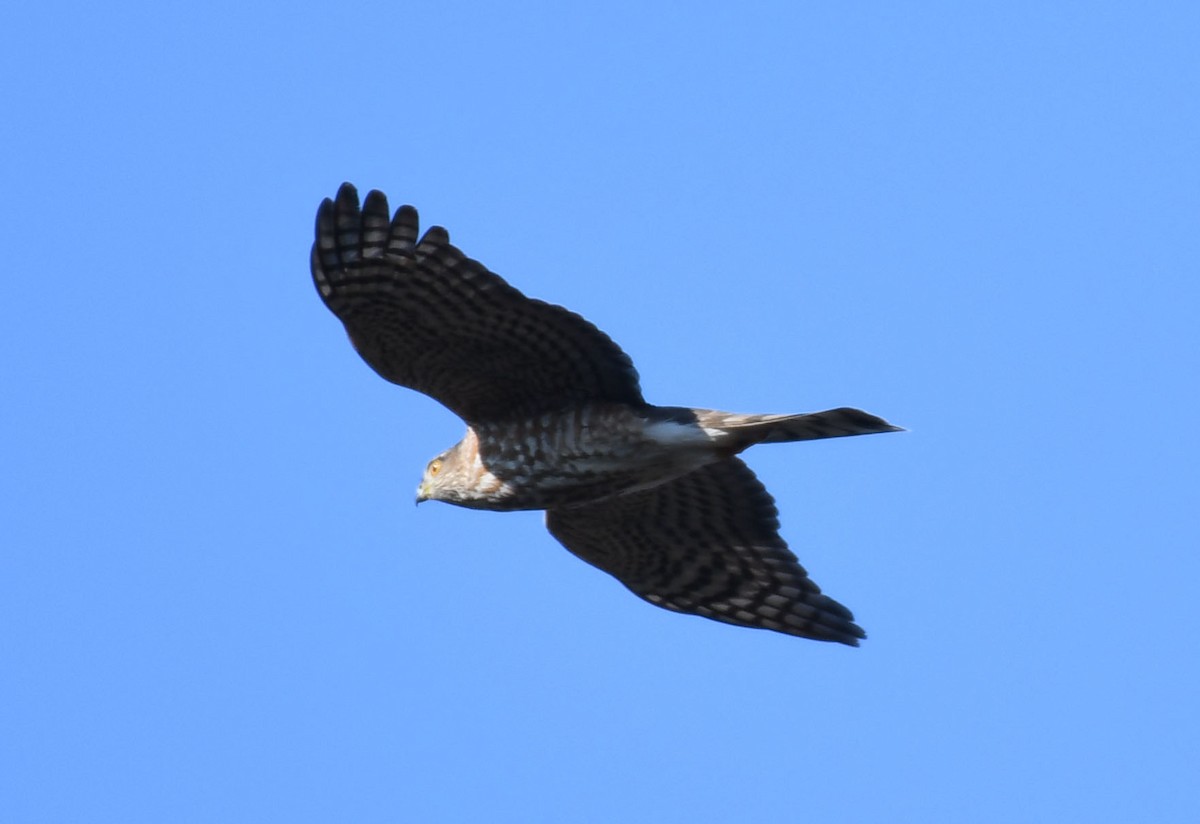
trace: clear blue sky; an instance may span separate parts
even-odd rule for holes
[[[0,483],[0,820],[7,822],[762,822],[1200,821],[1200,427],[1189,419],[1200,407],[1200,7],[1192,3],[309,4],[13,3],[0,12],[4,271]],[[654,609],[558,547],[534,512],[502,515],[411,503],[425,461],[461,436],[462,424],[432,400],[382,382],[357,357],[309,281],[314,209],[344,180],[387,191],[528,294],[564,304],[594,321],[634,356],[650,401],[760,412],[858,405],[909,428],[908,434],[757,448],[746,456],[780,503],[784,534],[823,589],[853,608],[870,637],[860,650],[740,629]]]

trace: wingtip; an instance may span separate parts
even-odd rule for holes
[[[450,244],[450,237],[448,231],[443,227],[439,225],[435,225],[429,227],[420,241],[419,245],[429,244],[439,246]]]
[[[849,646],[858,647],[861,645],[861,641],[866,640],[867,635],[863,628],[850,620],[837,627],[831,634],[830,640]]]
[[[866,640],[867,636],[864,630],[858,625],[850,622],[848,625],[844,625],[836,630],[831,630],[829,635],[821,640],[826,640],[857,648],[861,646],[861,642]]]
[[[390,211],[388,204],[387,196],[380,190],[372,189],[367,194],[363,202],[363,212],[380,212],[390,218]],[[343,186],[349,186],[349,184],[343,184]]]

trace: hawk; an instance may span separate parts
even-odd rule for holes
[[[547,530],[574,555],[612,575],[635,594],[657,606],[733,624],[855,646],[865,635],[847,608],[822,593],[781,538],[775,502],[738,454],[754,445],[897,431],[898,427],[858,409],[842,408],[807,414],[744,414],[647,404],[630,358],[600,329],[566,308],[529,298],[451,244],[446,230],[435,225],[419,238],[417,210],[406,204],[391,214],[385,194],[371,190],[360,208],[357,190],[347,183],[319,206],[310,268],[321,299],[343,324],[356,351],[384,379],[431,396],[461,417],[468,427],[462,440],[428,462],[416,501],[435,500],[481,510],[545,510]]]

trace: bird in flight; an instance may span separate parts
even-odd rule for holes
[[[780,536],[775,501],[738,455],[753,445],[899,431],[883,419],[851,407],[804,414],[746,414],[647,404],[630,358],[601,330],[566,308],[529,298],[451,244],[446,230],[435,225],[419,237],[417,211],[406,204],[391,214],[385,194],[371,190],[361,205],[355,187],[347,183],[319,206],[310,267],[319,296],[344,325],[355,350],[382,378],[433,397],[461,417],[468,427],[463,439],[427,463],[416,501],[435,500],[486,511],[545,510],[548,531],[574,555],[610,574],[637,595],[655,605],[732,624],[855,646],[865,635],[847,608],[822,593]]]

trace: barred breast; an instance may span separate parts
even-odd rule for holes
[[[648,406],[641,410],[619,405],[591,405],[514,421],[476,426],[472,430],[478,441],[478,483],[491,489],[493,509],[541,509],[593,502],[615,495],[649,488],[681,476],[721,457],[711,435],[695,424]]]

